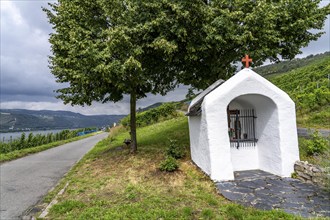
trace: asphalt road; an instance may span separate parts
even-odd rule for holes
[[[70,143],[54,148],[0,165],[0,220],[19,219],[26,210],[38,203],[49,190],[55,186],[58,182],[69,170],[74,164],[78,161],[98,142],[107,136],[107,133],[103,133],[74,142]]]

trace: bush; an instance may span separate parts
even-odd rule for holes
[[[172,172],[178,169],[179,165],[176,159],[170,156],[168,157],[163,161],[161,163],[159,168],[161,171]]]
[[[169,156],[170,156],[176,159],[184,158],[185,154],[184,148],[178,145],[177,140],[170,140],[170,144],[166,152],[168,157]]]
[[[312,139],[308,142],[307,149],[307,154],[310,156],[317,154],[322,154],[328,147],[328,141],[319,135],[318,131],[315,131],[312,135]]]

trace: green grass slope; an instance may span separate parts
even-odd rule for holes
[[[298,125],[303,127],[326,128],[330,128],[330,113],[329,109],[330,103],[330,83],[329,79],[330,75],[330,56],[326,56],[321,59],[317,59],[308,65],[280,75],[274,75],[267,77],[270,81],[289,94],[296,104],[297,120]]]
[[[138,129],[138,154],[131,154],[123,145],[122,141],[130,136],[124,127],[117,127],[111,130],[111,137],[97,144],[69,173],[57,188],[46,198],[47,202],[68,182],[69,184],[65,192],[58,197],[59,202],[51,208],[48,218],[53,219],[302,219],[279,211],[262,211],[251,208],[246,208],[230,202],[217,193],[214,183],[191,162],[189,154],[189,135],[187,117],[180,116],[172,119]],[[176,140],[181,147],[185,149],[187,157],[179,160],[180,167],[178,171],[171,173],[159,171],[159,165],[164,158],[166,149],[170,145],[170,140]]]

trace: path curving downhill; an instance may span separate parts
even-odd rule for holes
[[[86,154],[90,149],[94,147],[97,142],[107,137],[108,133],[102,133],[97,135],[73,142],[64,145],[31,155],[12,161],[0,165],[0,219],[10,220],[13,219],[20,219],[23,213],[28,209],[38,203],[49,190],[56,185],[61,178],[68,172],[70,168]]]

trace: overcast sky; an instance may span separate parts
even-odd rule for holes
[[[16,108],[36,110],[67,110],[88,115],[93,114],[129,114],[129,100],[126,96],[121,102],[104,104],[94,103],[92,106],[84,107],[66,105],[62,104],[61,100],[56,100],[54,91],[62,86],[57,84],[54,77],[50,72],[48,68],[48,55],[50,55],[50,45],[48,41],[49,35],[52,31],[45,14],[41,9],[42,6],[46,6],[49,1],[41,0],[1,0],[1,45],[0,106],[1,109],[12,108]],[[304,57],[310,54],[322,53],[330,50],[330,38],[329,15],[324,30],[326,33],[316,42],[312,42],[307,48],[303,48],[303,54],[296,57]],[[181,100],[185,97],[187,88],[183,87],[175,90],[164,97],[151,95],[138,101],[138,107],[145,107],[156,102],[161,102]],[[326,5],[330,1],[324,0],[321,5]]]

